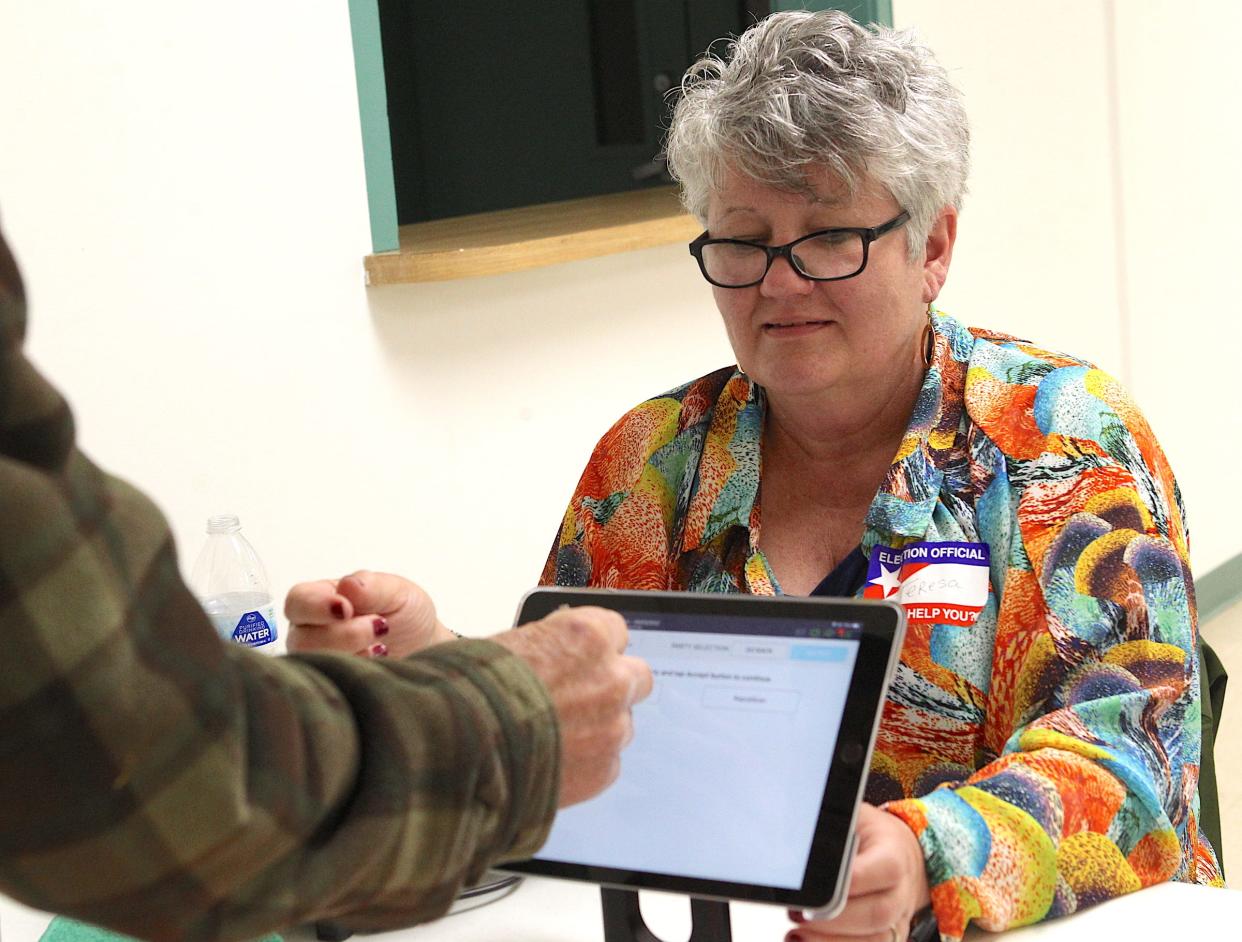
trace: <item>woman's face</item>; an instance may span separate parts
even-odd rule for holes
[[[796,274],[785,259],[776,259],[761,284],[745,288],[712,288],[739,366],[772,394],[804,395],[892,382],[894,372],[915,364],[928,301],[933,299],[940,282],[929,288],[925,261],[909,261],[905,229],[899,226],[871,244],[866,269],[853,278],[832,282],[813,282]],[[730,174],[709,202],[708,230],[712,237],[745,239],[777,246],[817,230],[834,227],[878,227],[903,211],[886,189],[873,184],[860,185],[852,198],[836,176],[825,170],[808,176],[814,193],[793,193],[765,186],[743,176]]]

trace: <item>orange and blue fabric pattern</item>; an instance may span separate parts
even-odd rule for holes
[[[1181,498],[1170,467],[1143,416],[1116,380],[1084,361],[1046,351],[1004,334],[968,329],[939,311],[933,316],[937,347],[901,446],[867,514],[861,548],[879,574],[860,594],[899,596],[894,574],[877,562],[939,546],[986,546],[986,582],[968,618],[950,618],[907,604],[909,625],[899,668],[886,702],[866,795],[909,823],[923,847],[941,934],[957,940],[972,920],[992,932],[1065,914],[1149,884],[1170,880],[1222,885],[1217,858],[1197,826],[1200,711],[1194,596]],[[761,453],[765,392],[734,368],[725,368],[642,404],[623,417],[599,442],[573,496],[542,579],[560,585],[770,594],[782,591],[759,548]]]

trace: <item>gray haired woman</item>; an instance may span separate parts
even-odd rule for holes
[[[1117,382],[1087,362],[990,331],[967,328],[932,307],[948,275],[967,174],[969,133],[960,97],[928,50],[907,33],[860,26],[840,12],[789,12],[762,20],[732,43],[727,58],[703,58],[686,75],[668,139],[669,165],[705,232],[689,246],[722,314],[737,363],[640,404],[620,419],[595,449],[559,529],[542,581],[561,585],[890,598],[905,605],[909,626],[898,673],[888,694],[862,812],[849,903],[833,920],[803,922],[790,933],[797,940],[906,938],[914,915],[952,940],[973,920],[993,931],[1062,914],[1166,879],[1221,884],[1216,855],[1198,827],[1199,693],[1193,597],[1182,508],[1171,471],[1144,418]],[[329,582],[297,587],[290,597],[291,646],[366,649],[370,621]],[[406,583],[393,595],[420,601],[385,612],[395,654],[447,637],[421,591]]]

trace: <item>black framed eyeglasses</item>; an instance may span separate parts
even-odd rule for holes
[[[871,243],[906,223],[911,217],[903,211],[890,220],[874,228],[842,227],[818,230],[780,246],[739,239],[711,238],[706,231],[689,244],[690,253],[696,258],[704,278],[713,285],[725,288],[746,288],[762,282],[775,260],[783,256],[799,275],[811,281],[833,281],[851,278],[860,274],[867,265]]]

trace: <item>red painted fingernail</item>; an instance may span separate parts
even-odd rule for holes
[[[794,910],[788,910],[788,915],[791,920],[798,924],[806,923],[806,917],[801,910]]]
[[[389,632],[389,627],[386,619],[381,616],[378,616],[373,619],[373,628],[375,636],[379,637],[385,635]]]
[[[338,619],[344,619],[345,613],[343,603],[338,600],[331,603],[330,609],[333,616]]]
[[[386,645],[382,643],[378,643],[371,646],[369,650],[371,655],[374,657],[384,657],[388,655],[388,649]]]
[[[793,932],[795,933],[789,933],[786,937],[786,942],[804,942],[804,936],[800,933]]]

